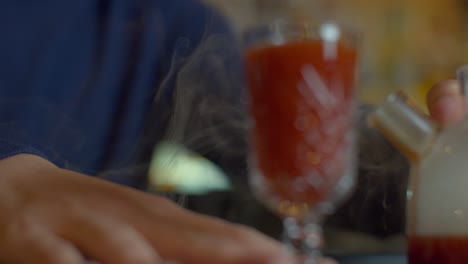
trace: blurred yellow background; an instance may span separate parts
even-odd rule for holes
[[[363,34],[361,58],[360,94],[362,101],[374,104],[382,101],[388,93],[398,89],[406,90],[423,106],[426,91],[436,82],[448,78],[454,78],[457,67],[468,62],[468,18],[468,0],[357,0],[350,1],[342,0],[327,0],[332,2],[338,16],[360,30]],[[228,16],[239,31],[248,25],[255,22],[256,17],[255,8],[260,3],[270,3],[276,0],[205,0],[217,7]],[[318,0],[300,0],[303,10],[313,10]]]

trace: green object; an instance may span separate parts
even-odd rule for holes
[[[156,147],[149,171],[149,183],[151,191],[160,192],[170,192],[182,194],[199,195],[215,191],[225,191],[230,189],[231,185],[225,173],[217,166],[207,159],[191,151],[180,145],[167,142],[163,142]]]

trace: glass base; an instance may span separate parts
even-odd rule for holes
[[[321,250],[323,243],[323,239],[322,228],[317,219],[307,219],[306,221],[300,222],[296,219],[288,217],[284,221],[284,226],[283,241],[287,248],[302,258],[301,264],[318,264],[322,256]]]

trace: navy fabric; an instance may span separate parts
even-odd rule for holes
[[[143,164],[149,160],[148,151],[142,156],[142,139],[149,122],[158,124],[159,131],[164,131],[167,117],[171,107],[172,87],[175,79],[165,78],[173,65],[174,53],[183,46],[180,57],[189,57],[200,42],[210,34],[230,32],[221,17],[195,0],[81,0],[77,1],[51,0],[16,0],[1,2],[0,10],[0,158],[22,153],[32,153],[43,157],[62,167],[91,175]],[[144,182],[144,171],[140,176],[124,174],[112,180],[123,184],[138,187]],[[159,99],[156,105],[154,98],[159,91]],[[162,136],[157,133],[152,131],[153,137]],[[146,150],[154,146],[145,145]],[[164,86],[166,90],[159,90]]]

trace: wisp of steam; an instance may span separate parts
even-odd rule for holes
[[[210,160],[219,166],[235,185],[245,187],[247,180],[247,132],[248,124],[244,76],[242,66],[240,41],[231,36],[222,34],[209,34],[214,27],[214,20],[209,20],[206,26],[206,33],[200,43],[194,43],[185,38],[178,39],[172,57],[171,69],[158,89],[153,103],[171,107],[163,120],[155,120],[146,144],[143,148],[151,147],[150,153],[161,142],[170,142],[176,144]],[[376,132],[367,126],[365,117],[372,107],[360,105],[359,130],[359,151],[358,178],[355,194],[330,218],[329,224],[381,236],[385,236],[402,232],[404,227],[404,214],[405,194],[408,171],[408,164],[402,156]],[[149,160],[130,168],[125,168],[118,171],[108,171],[102,174],[103,178],[107,175],[135,173],[139,175],[146,174],[149,167]],[[242,202],[243,211],[252,212],[252,207],[259,207],[259,204]],[[247,194],[243,193],[238,199],[244,201]],[[161,124],[165,125],[167,129],[160,132]],[[172,99],[168,102],[168,94],[172,94]]]

